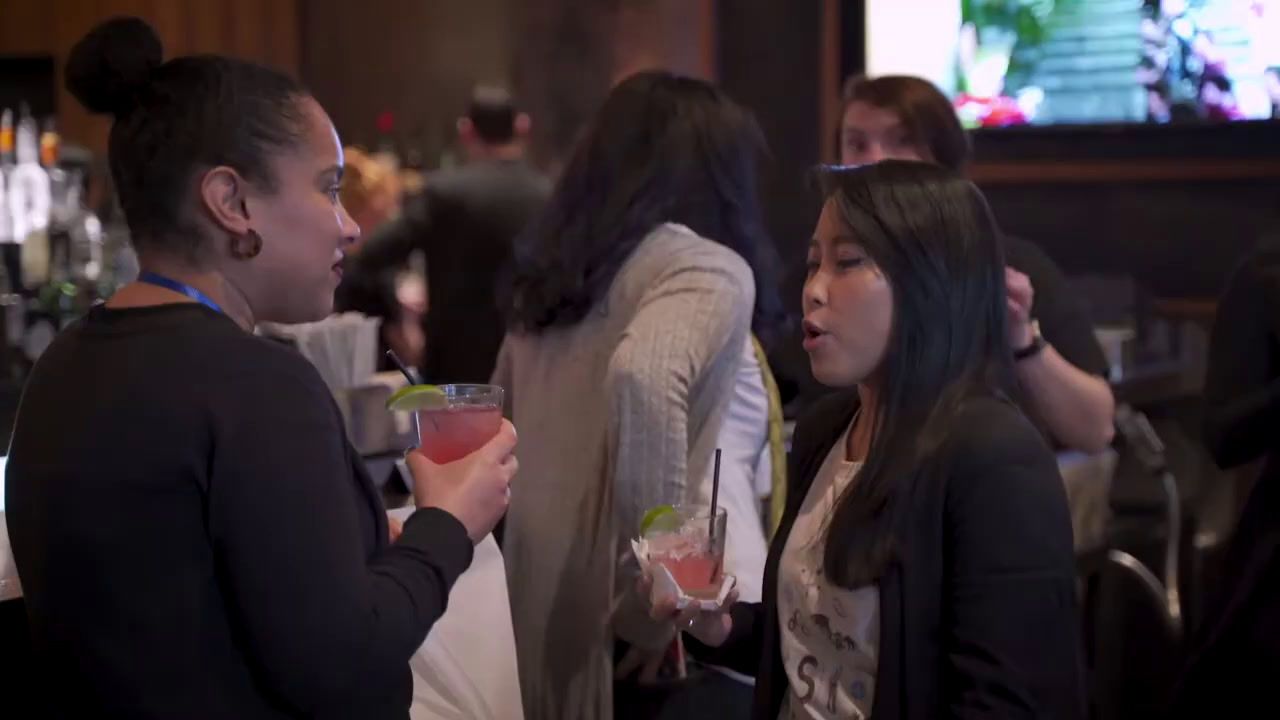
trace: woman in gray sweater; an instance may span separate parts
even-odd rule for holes
[[[543,217],[518,242],[508,304],[512,324],[498,359],[494,382],[508,389],[509,412],[522,427],[522,486],[514,488],[504,541],[526,719],[532,720],[606,719],[613,717],[615,639],[640,651],[661,653],[672,636],[633,601],[634,567],[627,544],[648,507],[692,500],[712,458],[721,419],[749,333],[762,331],[780,313],[755,191],[756,160],[763,149],[762,135],[750,114],[706,82],[650,71],[628,78],[612,91],[568,165]]]

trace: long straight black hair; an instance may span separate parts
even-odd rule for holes
[[[828,531],[823,563],[828,576],[839,586],[853,588],[876,582],[895,558],[897,522],[917,484],[934,478],[932,464],[965,400],[978,396],[1013,397],[1015,389],[1007,333],[1004,261],[999,232],[984,197],[974,185],[941,166],[922,162],[888,161],[855,168],[825,168],[818,171],[825,198],[838,209],[841,220],[887,278],[893,294],[893,322],[885,356],[876,374],[877,405],[870,451],[859,477],[839,498]]]
[[[504,300],[513,329],[536,333],[550,328],[577,324],[603,298],[623,264],[650,231],[665,222],[681,223],[701,236],[735,250],[752,267],[756,288],[752,327],[758,335],[771,335],[782,315],[775,276],[776,253],[764,229],[757,196],[757,165],[767,146],[753,116],[708,82],[659,71],[645,71],[629,77],[613,89],[574,152],[542,216],[517,239],[512,270]]]

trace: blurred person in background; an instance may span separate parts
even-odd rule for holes
[[[742,682],[714,672],[663,688],[663,659],[674,633],[651,620],[632,592],[638,570],[629,546],[647,509],[663,504],[709,504],[713,452],[723,447],[721,501],[733,517],[726,534],[726,572],[742,577],[743,593],[759,598],[765,549],[764,528],[752,488],[769,441],[770,397],[751,333],[767,335],[781,314],[773,277],[773,247],[764,232],[756,190],[756,166],[765,144],[753,117],[711,84],[662,72],[641,72],[622,81],[608,96],[564,170],[546,211],[518,242],[507,308],[512,321],[492,380],[508,389],[509,413],[528,429],[522,443],[537,450],[521,457],[529,491],[514,494],[504,542],[526,715],[529,720],[606,720],[616,717],[705,717],[749,708],[749,690]]]
[[[465,161],[461,166],[427,175],[422,193],[406,199],[404,214],[368,239],[354,263],[362,275],[375,275],[406,266],[415,251],[420,251],[426,266],[427,301],[422,321],[422,378],[429,383],[487,383],[506,327],[497,302],[497,280],[510,261],[513,239],[542,209],[550,190],[550,183],[525,160],[526,141],[532,125],[528,115],[517,110],[507,90],[482,85],[474,90],[466,116],[457,120],[458,139]]]
[[[340,198],[344,206],[348,208],[352,218],[361,228],[362,240],[353,245],[348,254],[358,254],[364,240],[376,233],[386,223],[397,217],[401,211],[402,187],[396,168],[381,158],[369,154],[360,148],[348,146],[344,150],[346,166],[340,189]]]
[[[1003,235],[1006,270],[1009,342],[1028,415],[1044,429],[1055,445],[1094,454],[1108,447],[1114,434],[1114,398],[1108,382],[1109,369],[1087,313],[1072,295],[1067,279],[1053,261],[1036,245],[1015,236]],[[949,101],[935,86],[923,79],[908,76],[854,77],[846,85],[840,131],[841,163],[858,166],[890,159],[928,161],[963,174],[971,159],[971,145]]]
[[[202,718],[406,718],[411,702],[410,658],[445,611],[451,589],[505,509],[515,466],[515,432],[508,424],[485,448],[458,462],[435,466],[418,452],[407,456],[417,506],[393,544],[380,495],[347,436],[335,400],[314,366],[290,348],[252,334],[258,322],[309,323],[330,314],[344,254],[361,232],[339,201],[344,149],[326,112],[294,79],[267,68],[213,54],[163,59],[159,38],[143,20],[122,17],[99,25],[73,47],[65,66],[67,88],[89,111],[113,116],[109,141],[110,166],[143,274],[58,335],[27,378],[7,464],[6,515],[41,673],[51,681],[47,699],[55,717]]]
[[[1231,538],[1222,572],[1222,580],[1193,639],[1191,660],[1177,693],[1173,716],[1183,718],[1256,716],[1271,701],[1275,679],[1280,676],[1280,232],[1272,231],[1237,268],[1220,300],[1213,327],[1204,392],[1206,444],[1217,465],[1226,470],[1262,460],[1262,467]]]
[[[335,312],[353,311],[381,319],[379,365],[386,370],[393,367],[382,355],[390,348],[406,363],[417,365],[421,360],[424,344],[421,322],[426,309],[426,289],[422,278],[415,275],[407,265],[391,265],[375,268],[359,262],[358,255],[368,239],[388,231],[388,226],[401,214],[402,186],[396,168],[381,158],[354,147],[344,148],[346,167],[340,189],[340,199],[361,229],[361,239],[351,247],[344,262],[344,277],[335,294]]]

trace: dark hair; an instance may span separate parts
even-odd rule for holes
[[[846,81],[843,97],[844,110],[853,102],[861,102],[893,112],[901,121],[907,130],[913,144],[932,161],[956,172],[962,172],[971,159],[971,146],[968,137],[951,103],[939,89],[927,80],[910,76],[883,76],[879,77],[855,76]]]
[[[705,81],[650,70],[631,76],[613,89],[571,157],[543,215],[518,240],[508,303],[512,325],[530,332],[578,323],[607,291],[622,264],[650,232],[665,222],[681,223],[699,235],[736,251],[752,268],[756,287],[752,329],[767,340],[781,315],[773,271],[776,265],[774,250],[764,230],[756,190],[757,161],[765,149],[762,133],[752,115]]]
[[[824,569],[835,584],[850,589],[875,582],[894,559],[896,522],[916,483],[928,481],[930,462],[954,425],[955,414],[969,397],[1014,395],[1013,369],[1007,341],[1004,259],[996,225],[980,190],[956,174],[931,163],[889,160],[856,168],[830,168],[819,171],[825,197],[838,208],[841,219],[888,280],[893,292],[893,328],[880,370],[873,438],[865,467],[838,500],[826,539]]]
[[[191,199],[192,180],[200,171],[222,165],[233,168],[251,182],[268,191],[276,187],[269,159],[275,150],[297,145],[305,128],[305,112],[299,100],[309,95],[297,82],[284,74],[250,63],[214,55],[178,57],[163,63],[161,43],[151,27],[138,18],[114,18],[95,27],[72,48],[65,70],[66,88],[90,111],[114,116],[109,138],[109,162],[116,190],[136,247],[161,249],[197,261],[203,244]]]
[[[473,91],[467,116],[479,138],[489,145],[499,145],[511,142],[515,136],[515,128],[516,110],[509,92],[503,88],[487,86],[478,86]]]

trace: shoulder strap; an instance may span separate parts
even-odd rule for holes
[[[758,338],[752,333],[751,338],[753,350],[759,365],[768,401],[768,445],[771,465],[771,492],[767,526],[767,535],[770,540],[776,531],[786,506],[787,476],[787,463],[784,430],[784,421],[780,394],[764,350]]]

